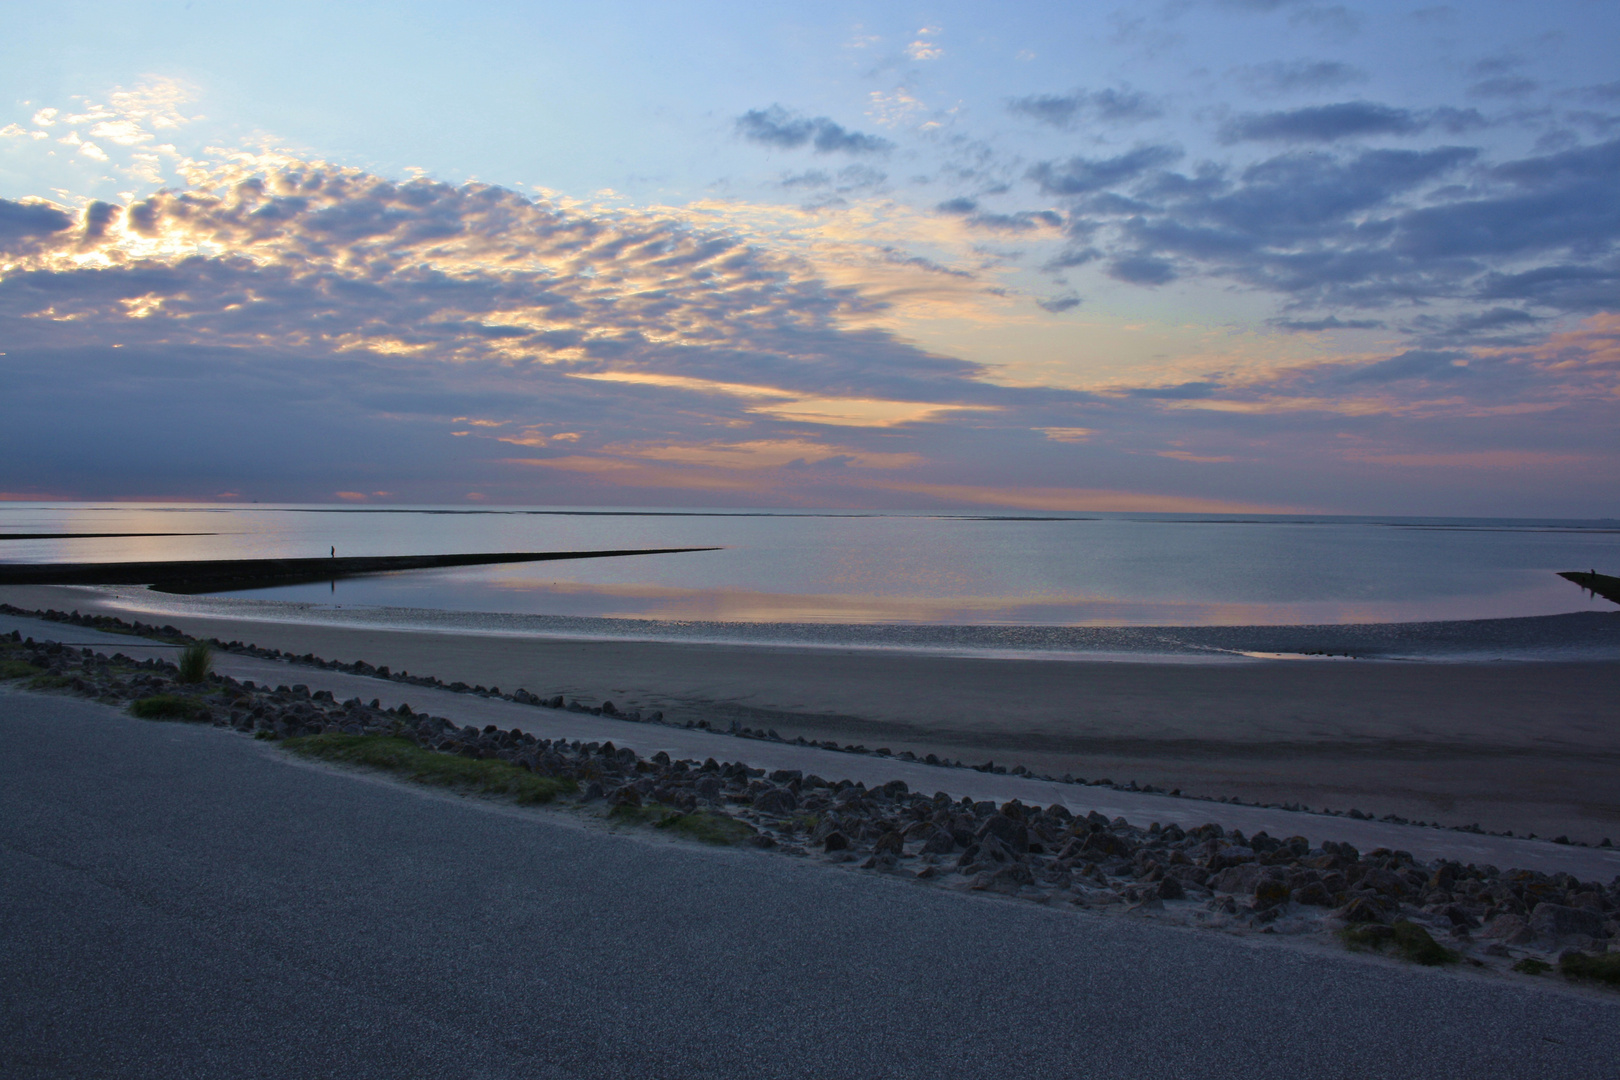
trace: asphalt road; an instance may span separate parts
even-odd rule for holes
[[[713,850],[583,827],[563,814],[517,810],[291,762],[273,747],[220,729],[142,722],[90,702],[0,690],[0,1068],[5,1077],[937,1077],[1492,1077],[1620,1075],[1620,999],[1367,961],[955,893],[750,850]]]

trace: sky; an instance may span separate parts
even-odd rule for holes
[[[1597,518],[1620,516],[1620,8],[1606,1],[1322,4],[1307,0],[1168,0],[1140,3],[242,4],[183,2],[7,5],[0,26],[0,499],[135,499],[308,502],[1390,514]]]

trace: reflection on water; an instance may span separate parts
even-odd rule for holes
[[[384,607],[670,621],[762,623],[916,623],[990,625],[1103,626],[1307,625],[1455,620],[1553,614],[1581,610],[1613,610],[1613,605],[1570,596],[1572,586],[1550,575],[1513,593],[1359,601],[1329,599],[1288,602],[1182,602],[1057,595],[1009,597],[883,595],[872,593],[780,593],[729,587],[697,588],[627,583],[541,582],[514,575],[488,580],[472,575],[426,572],[219,594],[244,598],[363,607]]]
[[[720,546],[720,551],[397,574],[254,591],[241,597],[335,608],[380,607],[540,616],[740,624],[1067,626],[1246,626],[1467,620],[1616,609],[1554,576],[1557,570],[1596,568],[1620,573],[1620,523],[1101,514],[1011,516],[707,511],[703,512],[426,508],[103,506],[68,504],[0,504],[0,532],[207,532],[215,535],[19,541],[0,544],[0,559],[11,561],[97,561],[325,556],[333,546],[339,555]]]

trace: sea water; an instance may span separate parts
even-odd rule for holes
[[[0,537],[24,533],[160,533],[185,535],[0,541],[0,561],[16,562],[178,560],[495,552],[714,547],[709,551],[400,573],[181,598],[134,588],[107,589],[132,611],[233,613],[268,618],[497,632],[1039,653],[1291,654],[1620,656],[1620,609],[1555,576],[1562,569],[1620,573],[1620,522],[1369,517],[746,510],[0,503]]]

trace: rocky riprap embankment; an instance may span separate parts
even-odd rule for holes
[[[501,760],[532,773],[576,782],[581,805],[598,807],[617,819],[646,820],[651,812],[717,815],[744,823],[755,846],[963,889],[1235,931],[1319,936],[1345,927],[1413,924],[1474,965],[1499,966],[1503,961],[1602,956],[1620,939],[1620,877],[1606,885],[1562,874],[1418,860],[1405,851],[1358,851],[1350,845],[1229,832],[1214,822],[1189,830],[1072,814],[1066,807],[980,802],[914,792],[899,780],[875,787],[782,769],[768,774],[739,762],[673,760],[663,751],[647,759],[610,743],[542,739],[516,730],[466,727],[401,706],[390,709],[297,686],[270,689],[211,674],[200,688],[178,684],[176,665],[161,660],[135,661],[11,636],[0,643],[9,677],[30,676],[33,685],[122,704],[169,694],[191,702],[185,718],[272,739],[331,733],[398,736],[440,753]]]

